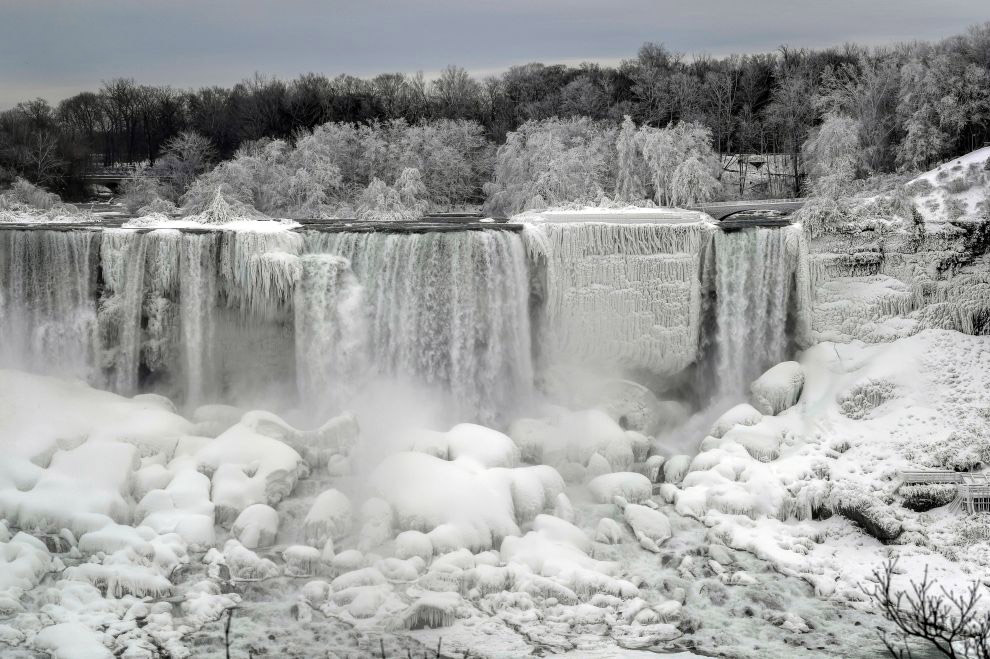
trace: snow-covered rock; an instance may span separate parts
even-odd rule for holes
[[[308,544],[314,547],[323,547],[328,538],[336,540],[340,540],[349,533],[353,524],[353,509],[350,500],[347,496],[335,489],[331,489],[321,493],[314,501],[303,523],[305,537]]]
[[[726,432],[739,425],[746,426],[754,425],[760,422],[763,415],[756,409],[752,406],[746,403],[742,403],[731,408],[721,415],[713,425],[709,433],[712,437],[719,438],[723,437]]]
[[[238,516],[232,526],[231,532],[247,549],[255,549],[259,547],[266,547],[274,544],[279,524],[279,516],[275,509],[265,504],[254,504],[244,509]]]
[[[751,384],[750,391],[754,408],[764,414],[775,415],[795,405],[800,397],[805,378],[802,366],[798,362],[791,361],[778,364],[765,372]]]
[[[630,527],[642,547],[655,553],[659,552],[659,546],[672,536],[671,526],[667,517],[662,513],[651,508],[633,503],[627,503],[620,501],[623,517]]]
[[[642,474],[631,472],[617,472],[596,477],[588,483],[588,488],[595,500],[601,503],[610,503],[614,497],[620,496],[630,501],[639,502],[649,499],[652,495],[652,484],[648,478]]]

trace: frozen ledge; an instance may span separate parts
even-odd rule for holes
[[[513,221],[562,223],[585,222],[628,224],[681,224],[703,222],[712,223],[713,219],[704,212],[681,209],[655,208],[637,208],[615,209],[588,208],[569,210],[550,210],[539,212],[528,212],[514,217]]]

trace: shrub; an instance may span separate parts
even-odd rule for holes
[[[950,194],[959,194],[971,188],[973,184],[967,177],[961,176],[949,180],[944,183],[945,190]]]
[[[121,186],[120,200],[130,213],[140,213],[141,208],[168,198],[169,192],[157,179],[145,175],[145,169],[139,169],[127,180]]]
[[[912,197],[924,195],[934,190],[934,187],[928,179],[919,179],[906,185],[905,189],[908,195]]]

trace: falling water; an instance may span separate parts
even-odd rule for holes
[[[783,229],[755,228],[732,232],[718,232],[715,236],[715,289],[717,301],[716,360],[717,391],[723,396],[737,397],[746,393],[749,383],[770,366],[787,359],[793,343],[793,332],[789,331],[789,314],[798,277],[801,258],[801,227],[788,227]]]
[[[359,233],[315,234],[307,236],[307,252],[328,253],[346,257],[364,289],[370,353],[375,373],[405,378],[446,389],[452,394],[461,417],[491,422],[507,412],[530,392],[533,378],[528,310],[528,283],[524,248],[518,235],[500,231],[413,234]]]
[[[363,380],[368,364],[367,309],[364,302],[363,289],[352,271],[348,260],[334,255],[315,254],[302,257],[301,277],[296,287],[295,318],[297,382],[304,407],[324,416],[342,408]]]
[[[141,326],[148,241],[145,233],[122,229],[112,229],[104,232],[101,247],[101,259],[106,295],[100,304],[101,328],[110,365],[109,384],[112,390],[125,395],[137,394],[141,344]]]
[[[109,229],[102,231],[0,231],[0,357],[4,366],[77,375],[126,395],[153,389],[177,397],[190,405],[221,400],[260,401],[270,396],[298,397],[315,413],[332,413],[364,382],[380,376],[416,382],[450,392],[452,418],[492,422],[502,419],[532,392],[529,262],[521,235],[508,231],[468,231],[403,234],[384,232],[192,232]],[[717,394],[738,397],[762,370],[789,357],[801,328],[803,254],[800,228],[756,228],[725,234],[704,223],[634,226],[591,224],[530,228],[526,241],[543,276],[533,278],[538,291],[542,284],[541,344],[548,353],[674,376],[701,360],[712,360]]]
[[[3,365],[44,372],[57,372],[87,379],[94,377],[92,366],[97,349],[94,251],[99,242],[99,233],[90,231],[6,231],[0,231],[0,340],[0,355]]]
[[[216,393],[213,378],[207,378],[215,369],[214,356],[215,328],[214,317],[217,300],[217,234],[187,234],[182,237],[180,260],[180,321],[181,327],[183,364],[185,376],[185,396],[188,401],[208,401]]]

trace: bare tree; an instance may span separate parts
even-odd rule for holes
[[[964,594],[958,594],[937,585],[930,579],[927,566],[921,581],[911,580],[909,590],[894,590],[893,581],[897,561],[892,559],[872,572],[874,585],[860,587],[880,610],[898,629],[897,637],[881,632],[881,639],[891,656],[901,659],[913,657],[907,640],[914,639],[924,641],[943,656],[960,659],[964,658],[990,659],[990,614],[980,611],[977,606],[981,596],[979,583],[974,582]]]

